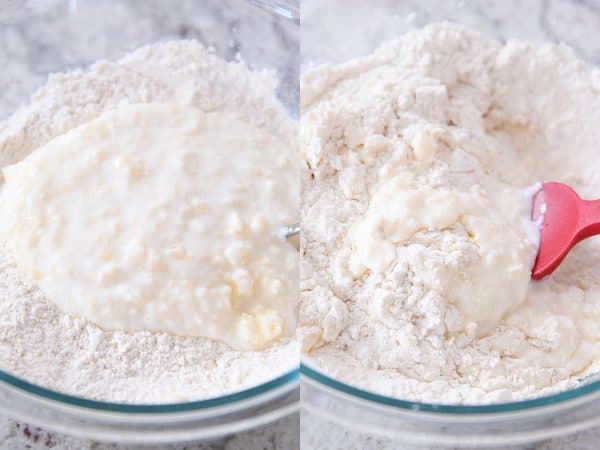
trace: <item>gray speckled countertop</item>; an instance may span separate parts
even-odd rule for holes
[[[309,63],[326,61],[339,62],[370,52],[381,42],[433,22],[448,21],[458,23],[504,42],[511,38],[537,43],[563,42],[574,48],[581,57],[592,64],[600,65],[600,0],[449,0],[445,1],[429,0],[376,0],[372,1],[354,0],[302,0],[302,24],[301,59],[303,67]],[[360,33],[349,31],[357,29]]]
[[[13,421],[12,419],[4,418],[0,420],[0,449],[5,450],[29,449],[36,450],[45,450],[49,449],[58,450],[274,450],[285,449],[294,450],[299,448],[299,415],[295,414],[268,425],[245,432],[206,442],[193,442],[182,444],[160,445],[133,445],[102,443],[46,431],[40,429],[33,426]]]

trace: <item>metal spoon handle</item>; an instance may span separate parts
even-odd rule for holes
[[[285,233],[285,237],[289,239],[290,238],[294,236],[299,235],[300,231],[300,226],[299,222],[288,227]]]

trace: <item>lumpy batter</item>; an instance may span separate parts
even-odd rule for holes
[[[512,41],[504,47],[477,34],[449,25],[433,25],[385,45],[370,56],[338,66],[321,66],[303,75],[302,145],[306,168],[303,180],[303,259],[301,269],[301,331],[306,362],[344,381],[396,397],[439,403],[477,403],[512,400],[539,395],[580,382],[582,377],[600,370],[600,250],[597,240],[585,241],[574,250],[555,274],[541,282],[530,282],[530,273],[537,251],[539,237],[524,188],[546,179],[565,182],[589,198],[600,197],[600,159],[596,156],[600,137],[600,74],[577,60],[565,47],[537,47]]]
[[[268,133],[223,112],[205,113],[188,106],[159,103],[128,106],[105,114],[58,137],[13,166],[4,167],[0,203],[3,214],[0,229],[18,268],[66,313],[86,318],[108,330],[149,330],[221,340],[236,349],[261,349],[281,338],[295,334],[294,298],[297,288],[297,251],[277,235],[279,227],[296,221],[293,204],[298,200],[293,183],[287,181],[296,163]]]

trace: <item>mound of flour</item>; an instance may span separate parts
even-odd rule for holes
[[[559,270],[545,281],[529,284],[527,265],[509,265],[505,271],[518,271],[526,286],[521,298],[493,300],[516,291],[516,284],[500,285],[502,264],[488,271],[486,262],[519,245],[500,230],[482,237],[470,224],[459,208],[446,222],[444,192],[477,193],[485,200],[493,224],[501,223],[492,198],[503,189],[519,190],[545,179],[567,182],[586,198],[600,198],[600,160],[597,155],[600,138],[600,73],[579,62],[568,48],[511,42],[504,46],[449,24],[429,26],[388,43],[369,56],[337,66],[319,66],[303,74],[301,127],[304,164],[302,204],[303,227],[300,316],[303,353],[307,363],[350,384],[399,398],[439,403],[482,403],[517,400],[567,388],[600,371],[600,240],[583,241],[567,258]],[[422,221],[427,212],[444,216],[436,228],[427,226],[439,220]]]
[[[263,351],[234,351],[222,343],[200,338],[188,338],[148,332],[107,332],[86,321],[62,314],[34,288],[26,284],[7,255],[4,246],[0,244],[0,368],[30,381],[65,392],[110,401],[142,403],[185,401],[217,396],[263,382],[297,366],[298,352],[295,340],[284,340]],[[115,62],[97,62],[87,70],[51,75],[47,83],[32,96],[30,104],[20,109],[4,123],[0,123],[0,166],[14,163],[53,138],[108,111],[127,104],[157,102],[173,102],[193,106],[203,111],[225,111],[267,131],[284,142],[294,142],[296,131],[294,123],[287,117],[275,97],[276,79],[271,72],[252,72],[243,64],[226,62],[212,55],[198,43],[192,41],[161,44],[142,48]]]

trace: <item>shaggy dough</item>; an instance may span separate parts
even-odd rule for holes
[[[348,243],[350,247],[349,269],[355,279],[361,279],[367,271],[384,274],[390,266],[405,256],[404,247],[418,231],[440,232],[451,229],[462,230],[467,236],[464,242],[477,248],[476,254],[459,265],[432,266],[427,259],[413,259],[412,267],[421,284],[429,290],[438,292],[454,305],[464,318],[459,327],[448,329],[449,334],[462,333],[479,337],[487,335],[497,326],[507,313],[524,302],[530,279],[530,272],[535,259],[539,240],[537,225],[530,220],[531,199],[519,190],[490,180],[485,187],[477,186],[465,191],[427,186],[415,186],[414,177],[398,175],[387,177],[380,174],[379,185],[374,189],[365,215],[350,228]],[[462,252],[458,244],[449,252]]]
[[[529,218],[529,203],[522,190],[542,180],[564,181],[589,198],[600,197],[600,163],[598,159],[600,74],[582,64],[565,47],[540,47],[510,41],[505,47],[476,34],[448,24],[429,26],[386,44],[371,55],[336,66],[319,66],[304,73],[302,81],[302,146],[304,161],[302,208],[303,228],[300,319],[305,362],[343,381],[395,397],[439,403],[481,403],[520,399],[577,384],[584,375],[598,371],[600,363],[600,252],[597,239],[580,243],[553,276],[541,282],[530,282],[530,272],[537,250],[538,232]]]
[[[2,215],[0,230],[19,268],[65,313],[84,317],[109,330],[148,330],[220,340],[237,349],[262,349],[282,337],[293,336],[295,328],[294,299],[297,289],[297,251],[277,235],[280,225],[294,223],[295,186],[287,181],[297,163],[266,133],[226,113],[203,113],[191,107],[157,103],[128,106],[105,114],[52,140],[17,164],[3,168],[5,180],[0,199]]]

